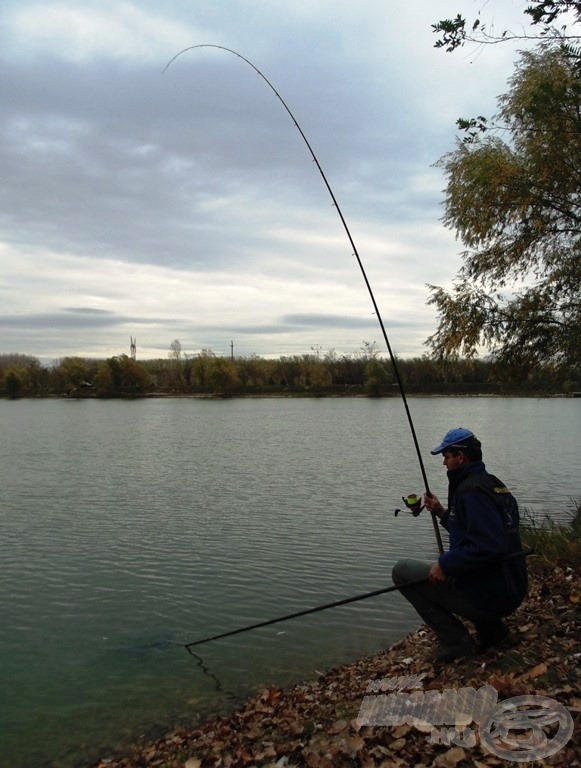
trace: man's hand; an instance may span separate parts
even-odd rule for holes
[[[435,563],[431,568],[428,575],[428,580],[431,582],[440,582],[446,580],[446,576],[439,563]]]
[[[441,518],[445,514],[445,510],[439,500],[438,497],[432,494],[425,494],[423,498],[423,502],[425,507],[432,513],[436,515]]]

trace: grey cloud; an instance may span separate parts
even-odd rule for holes
[[[132,261],[208,269],[256,259],[265,246],[267,219],[253,226],[262,201],[295,211],[298,206],[325,209],[330,205],[307,151],[286,113],[247,65],[222,52],[195,51],[185,55],[167,71],[108,64],[76,66],[54,61],[42,71],[5,65],[6,97],[3,101],[0,150],[5,182],[0,190],[0,225],[14,242]],[[342,110],[334,111],[335,119],[308,101],[317,95],[310,85],[305,108],[315,120],[315,131],[334,176],[349,189],[359,149],[347,137],[353,130]],[[357,183],[371,188],[382,173],[384,188],[391,189],[391,208],[402,195],[398,160],[393,161],[388,175],[382,140],[376,136],[377,160]],[[357,213],[364,190],[350,189],[350,210]],[[392,157],[402,156],[396,146]],[[354,142],[364,140],[358,132]]]
[[[160,319],[131,317],[123,316],[110,312],[86,309],[68,309],[61,312],[54,312],[20,315],[0,315],[0,328],[8,329],[12,331],[19,329],[36,329],[43,331],[48,328],[53,329],[74,329],[78,330],[107,327],[129,324],[134,326],[146,324],[153,324],[161,321]],[[167,318],[162,321],[167,323]]]
[[[349,317],[338,315],[328,315],[315,313],[307,314],[289,314],[282,317],[281,322],[291,326],[314,327],[337,327],[360,328],[367,328],[375,324],[372,318],[368,318]]]
[[[115,315],[110,311],[96,308],[86,307],[64,307],[63,311],[81,315],[109,316]]]
[[[131,331],[161,349],[173,338],[204,337],[203,346],[220,345],[231,333],[248,336],[249,342],[273,355],[312,343],[357,344],[360,336],[377,338],[376,317],[344,317],[333,298],[333,286],[353,297],[354,270],[340,224],[320,176],[296,128],[272,92],[248,65],[223,50],[199,49],[180,56],[163,75],[162,70],[174,54],[127,59],[101,42],[81,61],[64,61],[47,37],[37,50],[26,37],[26,0],[12,3],[24,20],[20,35],[1,46],[2,94],[0,101],[0,245],[9,255],[1,292],[6,314],[0,324],[11,349],[23,344],[33,353],[67,344],[67,355],[77,342],[85,349],[115,349]],[[431,0],[394,10],[377,1],[367,5],[267,2],[185,3],[144,1],[134,6],[187,30],[206,29],[209,36],[191,43],[224,42],[252,60],[280,91],[308,138],[329,180],[374,282],[423,283],[449,279],[456,267],[453,243],[431,236],[440,214],[440,193],[420,179],[434,161],[452,146],[456,105],[482,100],[481,88],[467,89],[468,75],[455,76],[465,64],[434,52],[420,29],[439,16]],[[83,303],[132,306],[130,267],[127,285],[83,285],[100,272],[96,259],[115,262],[102,274],[123,274],[125,263],[138,266],[146,276],[150,265],[204,273],[204,289],[219,291],[222,280],[250,282],[256,274],[256,306],[260,305],[261,291],[288,278],[284,308],[304,308],[302,286],[328,286],[329,302],[305,305],[323,309],[320,313],[256,316],[251,307],[234,329],[204,317],[147,317],[146,303],[131,316],[93,311]],[[42,292],[45,276],[58,291],[61,275],[72,306],[54,313]],[[405,330],[415,326],[397,316],[398,307],[413,301],[401,290],[388,306],[397,319],[387,324]],[[41,268],[27,276],[18,263],[19,254],[38,257]],[[162,283],[171,295],[172,275],[164,270]],[[10,2],[0,8],[0,24],[10,16]],[[159,275],[143,281],[146,292]],[[434,73],[428,68],[438,55]],[[365,254],[365,239],[373,251]]]
[[[313,313],[309,314],[299,314],[284,315],[280,321],[291,326],[316,327],[339,328],[361,328],[379,330],[378,322],[374,314],[368,318],[339,315],[329,315]],[[389,318],[389,327],[411,327],[422,324],[408,320],[402,321]]]

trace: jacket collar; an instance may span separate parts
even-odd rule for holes
[[[485,471],[485,464],[481,460],[476,462],[472,462],[447,471],[447,474],[451,490],[456,488],[464,479],[473,474],[478,474]]]

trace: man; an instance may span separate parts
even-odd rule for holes
[[[449,481],[448,506],[446,511],[435,495],[423,497],[426,508],[438,516],[442,526],[449,532],[450,548],[433,564],[412,560],[399,560],[393,568],[393,581],[437,636],[438,644],[432,656],[434,661],[444,662],[481,652],[505,639],[510,631],[501,618],[513,612],[521,603],[528,590],[525,556],[506,559],[506,555],[522,550],[519,534],[519,512],[516,500],[500,480],[486,471],[482,458],[481,444],[470,429],[458,428],[447,432],[440,444],[431,451],[432,455],[442,454]],[[476,646],[466,627],[458,617],[467,619],[474,624],[476,631]],[[428,579],[422,583],[408,587],[404,585],[420,579]]]

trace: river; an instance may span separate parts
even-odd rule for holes
[[[397,592],[200,646],[200,660],[188,654],[182,644],[242,626],[389,585],[391,566],[399,556],[434,558],[437,550],[429,517],[393,516],[403,494],[422,491],[422,480],[403,407],[400,399],[250,399],[212,400],[180,398],[125,401],[71,400],[0,401],[2,483],[0,489],[0,766],[11,768],[74,768],[111,754],[142,735],[153,735],[178,722],[190,725],[210,713],[227,709],[264,684],[290,684],[394,643],[420,622]],[[523,506],[562,521],[573,508],[571,499],[581,497],[580,399],[480,398],[410,398],[410,405],[432,490],[444,497],[446,483],[440,457],[430,457],[429,450],[451,426],[469,426],[483,441],[486,465],[509,485]]]

